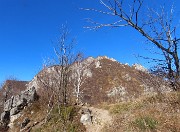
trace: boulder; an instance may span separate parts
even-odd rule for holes
[[[89,114],[82,114],[81,119],[80,117],[80,121],[83,125],[90,124],[92,123],[91,119],[91,115]]]
[[[92,124],[92,118],[91,111],[88,109],[83,109],[81,112],[82,116],[81,114],[80,122],[84,124],[82,125],[91,124]]]
[[[13,102],[12,107],[25,106],[27,105],[27,100],[25,98],[24,99],[22,95],[17,95],[16,97],[15,95]]]
[[[38,96],[37,95],[35,87],[31,87],[33,88],[29,88],[26,90],[21,92],[21,95],[23,99],[27,100],[27,103],[29,103],[36,100]]]
[[[4,104],[4,111],[10,111],[10,110],[12,107],[14,97],[12,96],[11,98],[7,100]]]

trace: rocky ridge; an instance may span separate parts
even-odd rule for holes
[[[36,93],[36,91],[35,87],[31,87],[33,88],[29,88],[24,91],[21,91],[21,93],[15,96],[13,96],[4,103],[4,111],[1,115],[1,122],[6,125],[7,125],[7,123],[10,128],[14,126],[13,125],[14,120],[15,120],[21,116],[21,111],[27,106],[34,101],[37,100],[38,96]]]
[[[123,101],[132,100],[130,99],[136,98],[142,95],[143,94],[155,94],[158,90],[166,92],[171,91],[171,90],[168,86],[167,82],[157,77],[150,74],[146,68],[139,64],[135,64],[131,66],[124,64],[121,63],[112,58],[108,58],[107,56],[101,56],[103,57],[92,58],[94,57],[89,57],[81,62],[78,66],[77,63],[76,63],[71,66],[72,71],[77,69],[77,68],[81,67],[81,71],[83,75],[83,83],[81,86],[82,92],[83,92],[82,96],[82,100],[83,100],[88,103],[92,104],[97,103],[104,101],[110,100]],[[41,78],[46,75],[47,76],[54,76],[57,78],[55,74],[61,68],[58,66],[52,66],[37,74],[33,79],[28,85],[28,87],[35,87],[38,92],[38,88],[41,86],[41,82],[38,81],[38,78]],[[73,78],[77,77],[72,73],[71,77]],[[99,93],[97,94],[92,94],[94,93]],[[156,83],[156,88],[155,86]]]

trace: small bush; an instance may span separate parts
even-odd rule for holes
[[[78,114],[79,108],[74,106],[59,106],[61,107],[55,106],[51,112],[49,119],[41,128],[34,130],[34,132],[43,131],[43,132],[47,131],[52,132],[50,131],[55,132],[53,131],[62,132],[66,131],[69,132],[75,132],[84,131],[85,128],[84,127],[79,121],[79,117],[80,118]]]
[[[142,117],[135,119],[136,120],[132,122],[133,127],[135,127],[135,129],[138,129],[142,131],[149,130],[153,131],[157,129],[156,128],[158,124],[158,122],[152,118],[147,116],[143,117]]]
[[[76,108],[72,106],[66,106],[68,107],[61,106],[60,108],[56,107],[54,108],[52,112],[52,116],[58,116],[58,119],[60,116],[61,120],[66,121],[72,121],[74,116],[76,115]]]

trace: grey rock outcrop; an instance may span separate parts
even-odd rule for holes
[[[21,94],[17,95],[13,97],[13,96],[8,100],[4,103],[4,111],[1,115],[1,121],[4,122],[10,121],[11,117],[12,116],[17,114],[23,110],[25,106],[26,106],[30,103],[34,101],[38,98],[35,87],[31,87],[33,88],[29,88],[24,91],[21,92]]]
[[[30,119],[29,118],[25,118],[20,127],[22,130],[25,126],[26,128],[26,126],[30,121]]]
[[[18,95],[13,98],[13,102],[12,107],[16,107],[25,106],[27,105],[27,99],[23,97],[22,93],[21,95]]]
[[[20,112],[20,108],[19,110],[18,107],[15,107],[11,109],[10,112],[10,116],[15,115]]]
[[[14,97],[12,96],[11,98],[4,103],[4,111],[10,111],[12,107]]]
[[[10,119],[10,112],[8,111],[4,111],[1,115],[1,121],[4,123],[8,123],[8,122]]]

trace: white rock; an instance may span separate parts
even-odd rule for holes
[[[144,67],[141,65],[136,63],[136,64],[133,65],[132,67],[133,67],[137,70],[144,72],[148,72],[148,70]]]
[[[81,119],[80,117],[80,122],[84,124],[82,125],[90,124],[91,122],[91,115],[87,113],[88,114],[82,114]]]
[[[96,60],[108,59],[114,62],[118,61],[113,58],[110,58],[106,56],[99,56],[99,58],[98,56]]]
[[[98,62],[95,62],[95,68],[101,68],[101,64],[100,61],[96,61]]]

